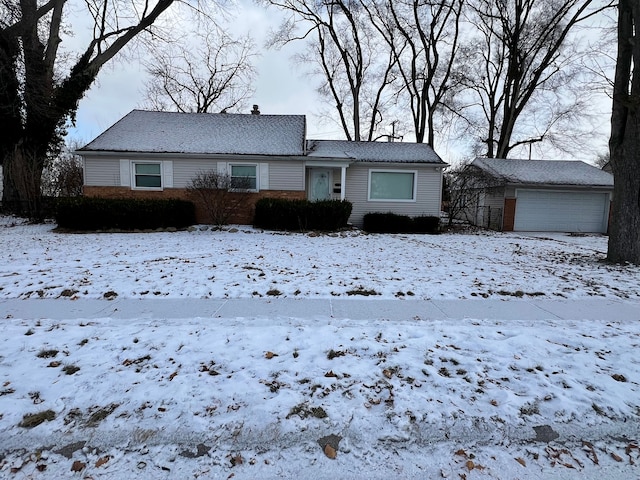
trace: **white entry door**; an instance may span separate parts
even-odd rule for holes
[[[310,170],[310,185],[309,196],[311,201],[322,200],[327,200],[331,198],[331,184],[330,180],[331,172],[327,169],[317,169],[315,168]]]

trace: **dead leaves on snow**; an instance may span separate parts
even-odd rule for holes
[[[555,448],[551,446],[546,446],[545,451],[552,467],[558,466],[562,466],[570,469],[583,468],[584,466],[580,460],[576,459],[570,450],[566,448]]]
[[[337,451],[331,445],[327,444],[324,449],[324,452],[327,457],[331,459],[335,459],[337,456]]]
[[[611,456],[615,461],[619,462],[623,462],[623,461],[622,457],[621,457],[614,452],[611,452]]]
[[[239,466],[237,465],[242,465],[244,462],[244,460],[240,453],[235,455],[231,455],[230,459],[230,463],[232,467]]]
[[[318,443],[326,457],[330,459],[337,459],[337,453],[339,446],[339,442],[343,439],[339,435],[332,434],[318,439]]]
[[[635,465],[633,454],[635,454],[635,460],[638,460],[640,457],[640,448],[638,445],[634,444],[628,444],[628,445],[625,450],[625,452],[629,458],[629,461],[631,465]]]
[[[587,456],[595,465],[599,465],[599,463],[595,448],[594,448],[593,444],[587,441],[582,441],[583,449],[585,452]]]
[[[455,455],[463,458],[464,462],[464,468],[469,472],[474,470],[483,471],[486,467],[475,462],[474,463],[475,455],[471,453],[467,453],[464,449],[460,449],[455,452]],[[462,478],[466,478],[466,474],[461,474],[460,477]]]

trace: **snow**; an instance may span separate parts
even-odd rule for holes
[[[613,176],[607,172],[581,161],[539,160],[476,158],[473,164],[508,183],[532,184],[569,185],[613,187]]]
[[[0,298],[59,298],[65,290],[80,298],[101,298],[112,290],[121,298],[234,298],[267,297],[270,291],[278,290],[282,298],[350,298],[370,290],[375,298],[434,299],[505,298],[517,296],[578,299],[595,297],[640,299],[639,267],[610,265],[604,262],[607,238],[603,236],[581,237],[557,234],[532,235],[489,233],[462,235],[366,235],[356,231],[320,236],[263,232],[247,227],[236,227],[236,233],[204,231],[144,234],[119,233],[67,235],[53,233],[51,225],[5,228],[2,237],[3,260]]]
[[[307,143],[309,151],[308,156],[322,158],[343,158],[363,162],[420,163],[445,164],[442,160],[429,145],[423,143],[385,142],[360,142],[341,140],[309,140]]]
[[[156,112],[140,110],[133,110],[83,148],[81,152],[102,151],[207,154],[299,155],[303,155],[306,119],[304,115],[269,115]]]
[[[272,233],[239,226],[224,232],[198,228],[193,231],[143,234],[60,234],[52,231],[53,225],[28,225],[9,217],[0,217],[0,309],[5,311],[0,334],[0,478],[342,478],[628,479],[638,477],[640,422],[640,366],[635,354],[640,343],[640,267],[604,263],[607,239],[603,236],[538,235],[490,233],[445,234],[436,236],[363,234],[356,231],[329,235]],[[25,415],[50,410],[56,417],[32,428],[20,427]]]

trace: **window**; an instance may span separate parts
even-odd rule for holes
[[[162,169],[160,163],[133,163],[134,177],[134,187],[139,188],[147,188],[162,189]]]
[[[231,177],[231,184],[232,188],[242,189],[257,190],[257,165],[230,165]]]
[[[417,172],[413,171],[382,171],[370,170],[369,175],[369,200],[376,201],[415,201],[416,197],[416,182]]]

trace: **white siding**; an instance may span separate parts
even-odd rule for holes
[[[499,188],[497,189],[489,190],[486,192],[484,206],[493,208],[500,209],[504,208],[504,188]]]
[[[425,166],[389,164],[375,165],[351,165],[347,170],[346,200],[350,201],[353,205],[352,214],[349,221],[357,226],[361,226],[365,214],[373,212],[391,212],[403,215],[416,216],[426,215],[431,216],[439,216],[441,207],[442,171],[432,166]],[[388,169],[396,171],[405,169],[409,171],[417,171],[416,202],[368,201],[369,169],[381,170]]]
[[[201,172],[214,171],[218,171],[218,162],[214,160],[200,159],[180,159],[173,162],[173,184],[174,188],[186,188],[194,177]]]
[[[486,228],[497,230],[502,230],[503,226],[505,190],[504,188],[493,188],[486,191],[484,203],[484,208],[482,214],[482,222],[479,224]]]
[[[302,191],[305,187],[305,167],[302,161],[290,160],[292,161],[275,161],[269,163],[269,189],[274,190],[279,190]]]
[[[304,190],[304,165],[302,161],[285,161],[263,162],[251,160],[229,158],[224,161],[217,159],[191,158],[184,158],[164,160],[152,156],[136,157],[136,161],[163,161],[163,185],[167,188],[185,188],[198,173],[212,170],[227,174],[227,163],[244,163],[257,165],[257,172],[260,179],[260,190],[289,190],[300,191]],[[125,160],[112,157],[84,158],[85,164],[85,185],[92,186],[130,186],[130,159]],[[127,176],[123,176],[125,167]]]
[[[121,181],[120,172],[120,163],[119,159],[96,158],[92,158],[84,158],[84,173],[85,185],[90,186],[120,186]]]

